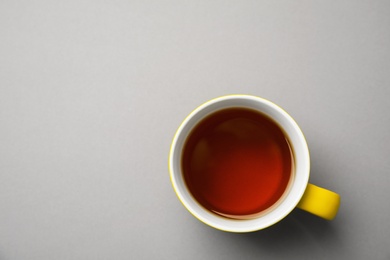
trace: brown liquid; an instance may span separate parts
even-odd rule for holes
[[[227,217],[241,219],[261,212],[275,204],[281,197],[286,189],[293,172],[293,155],[288,140],[283,132],[275,122],[262,114],[253,110],[242,108],[231,108],[216,112],[201,121],[192,131],[186,141],[182,157],[182,168],[186,184],[195,199],[205,208],[217,214]]]

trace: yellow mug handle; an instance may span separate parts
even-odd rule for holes
[[[318,216],[327,220],[332,220],[336,216],[340,203],[340,195],[336,193],[309,183],[300,202],[298,203],[297,207],[308,212]]]

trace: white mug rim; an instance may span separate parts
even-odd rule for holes
[[[251,95],[236,94],[234,95],[225,95],[210,100],[197,107],[183,120],[176,132],[170,147],[169,158],[169,172],[172,185],[177,196],[186,209],[199,220],[208,225],[217,229],[230,232],[250,232],[260,230],[268,227],[278,222],[284,218],[296,207],[304,193],[309,180],[310,172],[310,159],[308,146],[304,136],[301,130],[293,118],[284,110],[273,102],[263,98]],[[178,157],[177,151],[179,138],[185,138],[190,133],[191,129],[183,132],[188,123],[203,110],[211,106],[221,102],[228,102],[232,100],[254,102],[265,107],[277,115],[289,129],[287,132],[284,127],[280,126],[286,131],[289,136],[294,135],[294,154],[295,160],[299,163],[295,172],[296,177],[293,182],[292,187],[281,204],[276,207],[276,210],[272,210],[270,214],[267,213],[268,219],[263,216],[249,220],[235,220],[217,216],[202,207],[198,207],[194,201],[187,187],[183,188],[182,180],[176,175],[181,174],[181,169],[176,171],[178,162],[174,159]],[[206,113],[200,120],[211,113]],[[295,154],[295,150],[299,150],[299,154]],[[247,224],[240,226],[239,222]],[[260,109],[255,109],[263,113]],[[260,221],[263,217],[264,221]],[[195,121],[194,125],[198,124]]]

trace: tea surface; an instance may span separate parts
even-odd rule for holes
[[[290,148],[289,142],[284,133],[276,123],[266,116],[256,111],[244,108],[230,108],[213,113],[203,120],[192,130],[185,143],[182,158],[182,168],[186,184],[195,199],[205,208],[215,213],[226,217],[239,219],[258,214],[273,205],[280,199],[287,187],[293,172],[293,154]]]

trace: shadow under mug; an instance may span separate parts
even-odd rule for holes
[[[172,141],[169,157],[169,169],[171,181],[174,189],[179,199],[189,212],[201,221],[210,226],[220,230],[231,232],[248,232],[260,230],[270,226],[278,222],[284,218],[296,207],[328,220],[332,220],[336,216],[340,203],[340,196],[333,192],[314,185],[309,183],[310,167],[310,163],[309,150],[306,141],[302,132],[297,124],[290,115],[277,105],[265,99],[259,97],[248,95],[228,95],[213,99],[203,104],[198,107],[188,115],[179,127]],[[229,108],[248,108],[259,112],[267,116],[277,123],[287,135],[294,152],[294,177],[281,199],[266,212],[252,219],[232,219],[220,216],[202,207],[191,194],[185,182],[181,165],[181,158],[186,139],[196,125],[206,117],[214,112]]]

